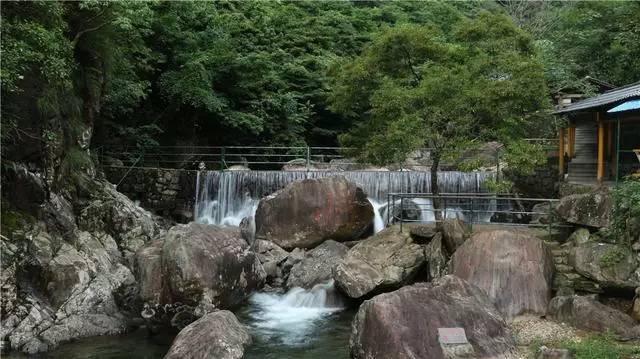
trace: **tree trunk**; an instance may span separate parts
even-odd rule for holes
[[[431,186],[431,193],[434,197],[432,201],[433,208],[436,221],[442,221],[442,214],[441,210],[443,207],[441,198],[439,198],[440,192],[438,181],[438,171],[440,159],[441,154],[437,151],[432,151],[431,156],[432,162],[430,170]]]

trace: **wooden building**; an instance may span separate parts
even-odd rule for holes
[[[596,182],[616,181],[623,176],[633,173],[640,168],[640,157],[634,151],[640,152],[640,81],[632,84],[610,90],[598,95],[569,104],[559,105],[555,114],[567,116],[567,125],[559,130],[559,171],[562,178],[572,182]]]

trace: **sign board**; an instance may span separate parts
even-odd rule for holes
[[[464,328],[438,328],[438,339],[441,344],[467,344],[468,342]]]

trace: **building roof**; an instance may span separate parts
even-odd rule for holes
[[[555,113],[560,114],[590,109],[617,103],[629,99],[636,97],[640,97],[640,81],[635,83],[608,91],[599,95],[573,103],[557,110]]]

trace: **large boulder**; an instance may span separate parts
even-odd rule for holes
[[[622,245],[606,243],[590,242],[583,242],[573,247],[569,254],[569,264],[573,266],[578,273],[599,283],[601,287],[607,288],[620,289],[631,291],[640,286],[640,270],[638,260],[635,254],[628,248]]]
[[[13,349],[32,354],[53,349],[61,343],[75,339],[100,335],[113,335],[125,332],[130,324],[130,317],[122,311],[120,299],[117,293],[124,288],[134,288],[134,277],[128,268],[122,264],[122,259],[115,240],[105,233],[78,232],[74,245],[64,242],[55,250],[50,236],[40,233],[27,238],[36,238],[36,248],[30,248],[28,256],[34,272],[22,278],[23,285],[37,287],[43,280],[45,298],[30,292],[20,294],[20,306],[12,312],[6,313],[8,322],[2,321]]]
[[[315,285],[332,279],[332,273],[333,269],[346,254],[349,248],[343,244],[330,240],[328,240],[317,247],[307,252],[301,261],[293,265],[289,273],[287,281],[287,288],[299,287],[309,289]]]
[[[153,215],[140,207],[123,194],[117,191],[114,185],[107,182],[93,181],[86,193],[91,198],[81,210],[77,220],[79,228],[90,232],[104,232],[109,234],[115,239],[125,258],[128,265],[132,266],[135,253],[138,249],[161,233],[162,229]]]
[[[239,359],[243,357],[245,348],[251,343],[251,337],[247,330],[237,319],[231,312],[222,310],[207,314],[201,318],[181,330],[174,340],[170,349],[164,358],[167,359],[192,359],[205,358],[228,359]]]
[[[430,283],[421,283],[401,288],[396,291],[379,295],[361,305],[352,325],[350,348],[352,357],[357,359],[380,358],[419,358],[423,359],[448,358],[459,348],[467,353],[467,357],[500,357],[514,353],[515,342],[504,321],[487,296],[476,287],[457,277],[449,275]],[[468,340],[468,345],[440,344],[438,328],[463,328]]]
[[[542,240],[521,232],[514,232],[502,230],[494,230],[476,234],[462,245],[455,253],[452,260],[453,264],[453,274],[470,282],[486,292],[502,314],[509,318],[522,314],[532,314],[545,315],[551,295],[554,264],[552,254]]]
[[[410,282],[416,275],[425,263],[425,255],[421,246],[414,243],[408,232],[399,232],[398,227],[394,226],[385,229],[366,240],[362,241],[349,250],[344,258],[335,268],[334,277],[337,287],[348,296],[352,298],[361,298],[396,289],[401,286]]]
[[[260,288],[264,284],[265,274],[263,268],[254,252],[249,250],[249,244],[242,238],[239,227],[216,226],[194,223],[186,225],[178,225],[171,228],[165,235],[162,250],[162,273],[171,300],[193,305],[202,304],[224,309],[235,307],[248,297],[251,292]],[[149,284],[140,282],[141,288]]]
[[[640,338],[640,326],[628,315],[613,308],[603,304],[588,296],[560,296],[552,299],[549,305],[548,315],[553,319],[567,323],[577,328],[602,332],[607,331],[611,331],[621,339],[627,340]]]
[[[156,304],[160,305],[168,302],[169,298],[168,289],[163,280],[162,257],[163,241],[157,240],[149,243],[138,250],[136,254],[135,275],[138,280],[139,293],[140,299],[144,302]]]
[[[579,194],[574,194],[562,197],[556,209],[556,211],[561,218],[570,223],[593,227],[607,227],[611,224],[613,207],[613,201],[610,191],[604,187],[591,192]]]
[[[272,241],[284,249],[301,248],[313,248],[329,238],[338,241],[346,241],[358,238],[364,234],[371,226],[374,215],[372,206],[362,189],[340,176],[317,179],[310,179],[294,182],[260,201],[255,216],[256,238]]]

